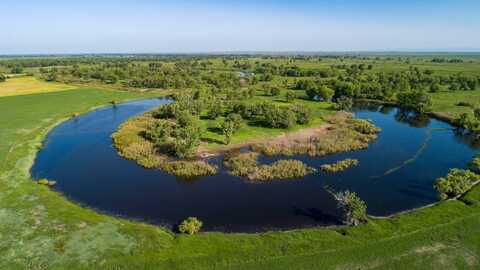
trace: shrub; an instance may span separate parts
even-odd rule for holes
[[[469,164],[469,169],[474,172],[476,173],[480,173],[480,155],[479,155],[473,159]]]
[[[208,175],[212,175],[217,173],[217,169],[215,166],[211,165],[204,161],[172,161],[170,162],[166,162],[161,168],[168,173],[180,177],[188,178]]]
[[[182,233],[192,235],[198,233],[203,225],[203,224],[198,218],[194,217],[189,217],[183,221],[179,226],[178,229],[180,233]]]
[[[177,110],[178,110],[178,106],[175,104],[168,104],[166,105],[160,106],[157,110],[153,112],[153,116],[156,118],[163,119],[167,119],[174,118]]]
[[[2,74],[0,74],[0,82],[5,82],[6,80],[6,76]]]
[[[312,111],[310,108],[303,106],[298,105],[294,107],[293,110],[295,113],[296,118],[296,122],[299,124],[306,124],[310,122],[312,117]]]
[[[360,133],[365,134],[376,134],[382,130],[374,125],[374,124],[367,120],[361,119],[350,119],[346,121],[348,125],[349,123],[349,127],[354,130]]]
[[[252,152],[246,153],[226,153],[224,161],[224,166],[229,169],[232,174],[238,176],[246,176],[253,172],[257,166],[258,153]]]
[[[480,176],[468,170],[455,169],[451,169],[446,177],[442,177],[437,179],[434,185],[435,189],[440,193],[440,198],[443,200],[456,197],[465,193],[472,187],[475,182],[480,181]]]
[[[286,94],[286,101],[288,102],[292,102],[294,101],[296,97],[296,93],[293,91],[287,91]]]
[[[353,106],[353,99],[349,97],[344,96],[340,96],[342,97],[337,98],[336,103],[336,107],[338,110],[342,110],[347,111],[351,110]]]
[[[336,193],[335,192],[334,196],[338,203],[338,207],[344,210],[344,217],[346,225],[353,225],[355,226],[364,223],[368,221],[367,216],[367,212],[366,214],[367,207],[364,201],[360,199],[360,197],[354,192],[347,191]]]
[[[315,169],[308,166],[302,162],[298,160],[279,160],[270,165],[263,165],[256,168],[253,173],[248,175],[249,180],[256,181],[262,181],[279,180],[300,178],[315,171]]]
[[[356,166],[358,165],[359,161],[356,159],[345,159],[332,164],[325,164],[321,166],[321,170],[327,172],[336,172],[343,171],[351,167]]]

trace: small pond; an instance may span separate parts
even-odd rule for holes
[[[230,175],[222,169],[221,158],[210,160],[221,168],[218,175],[189,180],[178,179],[159,170],[146,169],[139,166],[133,161],[121,158],[112,146],[111,134],[127,119],[170,101],[161,99],[150,99],[101,108],[65,122],[51,131],[44,140],[44,148],[39,152],[31,172],[34,179],[45,178],[57,181],[55,189],[74,201],[102,212],[166,226],[171,228],[180,221],[189,216],[199,217],[204,223],[204,231],[249,232],[341,224],[341,214],[335,201],[327,189],[339,191],[348,189],[357,193],[368,204],[368,213],[374,215],[387,215],[429,204],[438,200],[433,185],[435,179],[446,174],[453,167],[464,168],[479,147],[466,138],[455,133],[451,126],[443,122],[402,112],[396,108],[377,106],[364,106],[355,110],[357,117],[371,120],[382,129],[377,140],[372,143],[368,149],[318,158],[303,156],[292,157],[301,160],[313,167],[347,158],[355,158],[361,162],[358,166],[339,173],[329,174],[320,171],[298,180],[254,184]],[[262,157],[260,162],[269,163],[282,157]]]

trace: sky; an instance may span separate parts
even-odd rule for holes
[[[2,25],[0,39],[0,54],[77,53],[180,53],[266,51],[310,51],[314,52],[329,51],[480,51],[480,0],[405,0],[399,1],[381,0],[316,0],[244,0],[230,1],[210,0],[206,1],[198,0],[155,1],[151,0],[84,0],[80,1],[60,0],[35,1],[31,0],[2,0],[0,4],[0,25]]]

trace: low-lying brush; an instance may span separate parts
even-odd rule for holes
[[[333,173],[343,171],[351,167],[357,166],[359,163],[360,162],[356,159],[345,159],[332,164],[325,164],[320,167],[322,171]]]
[[[238,176],[245,177],[251,181],[263,181],[280,180],[300,178],[315,171],[315,169],[308,166],[302,162],[297,160],[280,160],[275,162],[270,165],[258,165],[257,159],[259,154],[254,152],[250,152],[246,153],[242,153],[231,157],[227,156],[224,162],[225,167],[229,169],[232,174]]]
[[[343,152],[358,150],[367,148],[370,142],[377,138],[377,133],[381,130],[368,121],[348,118],[350,119],[343,120],[333,123],[334,125],[329,129],[327,133],[317,137],[313,137],[308,140],[300,141],[276,143],[265,143],[252,145],[252,150],[267,155],[285,155],[289,156],[307,154],[311,156],[321,156]]]
[[[173,161],[164,163],[162,167],[167,173],[180,177],[188,178],[209,175],[213,175],[217,173],[217,167],[206,162],[198,160],[199,161]]]

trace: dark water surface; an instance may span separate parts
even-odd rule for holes
[[[75,201],[103,212],[163,225],[170,227],[189,216],[199,217],[204,223],[204,230],[247,232],[340,224],[341,215],[332,196],[326,191],[325,187],[337,191],[348,189],[356,192],[367,203],[369,215],[386,215],[435,202],[438,198],[432,184],[436,178],[444,175],[453,167],[464,168],[475,153],[476,146],[467,138],[456,135],[448,124],[432,119],[415,117],[393,108],[380,107],[364,108],[356,111],[357,117],[371,120],[382,129],[377,140],[372,143],[368,149],[318,158],[303,156],[294,157],[313,167],[347,158],[357,158],[360,162],[359,166],[336,174],[327,174],[320,171],[297,181],[276,181],[270,183],[254,184],[230,175],[222,169],[220,157],[210,161],[219,165],[221,169],[219,175],[204,177],[194,180],[181,180],[157,170],[144,169],[132,161],[121,158],[113,147],[110,135],[127,119],[169,101],[158,99],[132,102],[99,109],[63,123],[49,133],[32,169],[33,178],[47,178],[57,181],[56,189]],[[268,163],[280,158],[261,157],[262,162]]]

